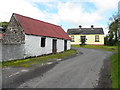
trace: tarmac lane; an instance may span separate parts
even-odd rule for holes
[[[98,80],[100,76],[99,74],[101,69],[103,66],[103,64],[104,60],[108,59],[112,52],[105,51],[92,49],[75,48],[73,48],[77,50],[78,54],[75,56],[62,61],[46,65],[42,67],[39,67],[35,69],[31,70],[23,70],[22,74],[21,72],[14,73],[13,76],[9,77],[8,79],[4,78],[3,83],[3,87],[6,88],[94,88],[98,84]],[[3,71],[3,75],[5,74],[5,77],[6,75]],[[13,80],[12,82],[10,81]]]

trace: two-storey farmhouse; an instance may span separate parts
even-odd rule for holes
[[[104,35],[103,28],[94,28],[93,24],[92,26],[91,24],[91,28],[82,28],[81,24],[79,27],[79,28],[68,29],[67,33],[69,33],[67,34],[71,37],[72,41],[71,44],[81,44],[84,43],[82,44],[96,45],[104,45]]]

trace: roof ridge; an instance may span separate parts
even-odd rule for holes
[[[101,27],[96,27],[93,29],[98,29],[99,28],[104,29]],[[88,27],[89,28],[80,28],[83,29],[92,29]],[[78,28],[69,28],[72,29],[80,29]],[[69,29],[68,28],[68,30],[69,30]]]
[[[45,23],[59,27],[61,27],[61,26],[49,23],[50,22],[47,22],[40,20],[30,17],[19,14],[15,13],[13,13],[13,15],[17,15],[31,19],[37,21]]]

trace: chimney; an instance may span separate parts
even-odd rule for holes
[[[82,28],[81,24],[80,26],[79,24],[79,28]]]
[[[80,24],[79,26],[79,30],[81,30],[82,26]]]
[[[91,25],[91,30],[94,30],[94,25]]]
[[[95,25],[91,25],[91,28],[95,27],[93,26]]]

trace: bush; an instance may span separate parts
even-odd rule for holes
[[[119,42],[120,44],[120,42],[115,40],[116,39],[109,39],[109,36],[106,36],[104,39],[105,45],[112,46],[117,46],[118,44]]]

